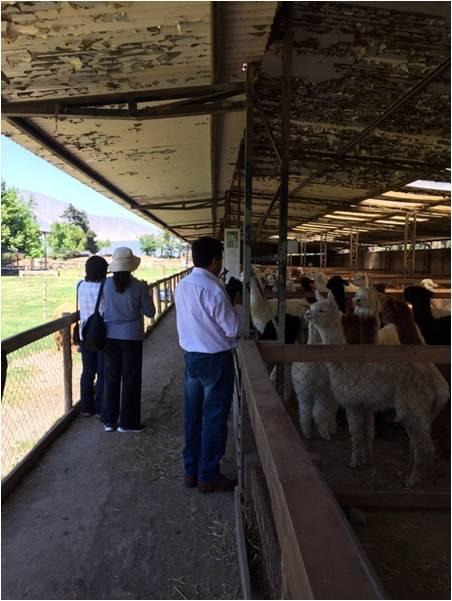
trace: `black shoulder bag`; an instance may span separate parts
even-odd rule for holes
[[[103,280],[100,287],[95,307],[94,313],[88,318],[83,327],[82,331],[83,341],[86,348],[92,351],[99,351],[104,349],[106,338],[106,325],[103,318],[99,312],[99,307],[103,291],[105,280]]]

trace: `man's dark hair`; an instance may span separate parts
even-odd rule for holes
[[[192,243],[192,255],[194,266],[204,268],[209,266],[215,258],[220,259],[222,258],[223,250],[223,244],[218,240],[214,238],[205,236],[198,239]]]
[[[85,281],[98,282],[106,278],[107,271],[108,265],[107,261],[102,257],[94,255],[87,260],[85,264]]]

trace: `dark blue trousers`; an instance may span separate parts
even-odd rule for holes
[[[100,414],[102,405],[104,382],[104,355],[103,351],[93,351],[86,349],[84,342],[82,340],[80,344],[80,349],[82,357],[82,371],[80,383],[80,392],[81,396],[82,412]],[[96,378],[96,385],[93,384]]]
[[[184,427],[185,432],[184,465],[186,475],[196,476],[201,481],[205,482],[215,479],[219,474],[219,463],[225,452],[227,437],[227,421],[233,396],[234,374],[232,350],[213,354],[189,352],[185,354],[185,404]]]

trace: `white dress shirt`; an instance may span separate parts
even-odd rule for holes
[[[195,267],[190,274],[179,282],[175,292],[175,299],[179,344],[186,352],[216,353],[229,350],[237,346],[243,323],[243,305],[232,306],[229,297],[216,276],[205,269]]]

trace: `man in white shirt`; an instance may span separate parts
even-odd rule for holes
[[[193,271],[178,284],[175,293],[177,324],[180,346],[185,350],[185,400],[184,423],[185,436],[184,461],[185,475],[184,482],[187,487],[197,487],[200,492],[225,492],[233,490],[236,482],[220,474],[219,463],[224,454],[227,440],[227,422],[233,394],[234,376],[232,349],[237,346],[243,323],[243,311],[241,295],[237,293],[233,305],[218,278],[222,268],[222,243],[213,238],[201,237],[192,244]]]

